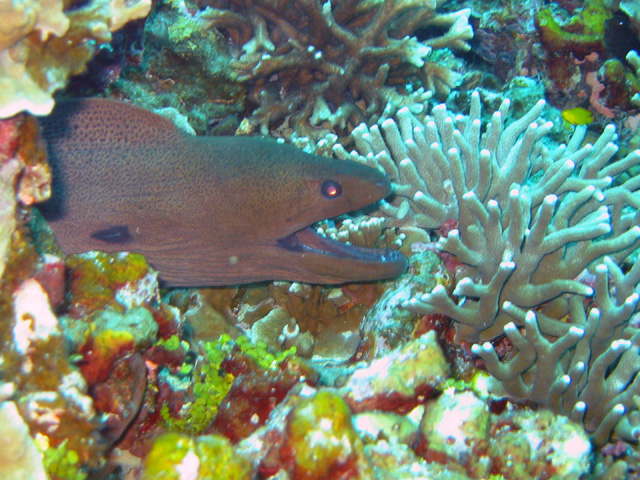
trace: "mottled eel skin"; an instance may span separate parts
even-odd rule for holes
[[[166,286],[228,285],[275,279],[329,284],[390,278],[402,273],[406,267],[406,257],[394,251],[358,248],[341,244],[319,236],[309,226],[318,221],[364,207],[390,194],[390,183],[380,172],[362,165],[307,154],[298,149],[269,140],[246,137],[195,137],[181,132],[167,119],[139,107],[107,99],[83,99],[59,103],[50,116],[41,119],[40,123],[47,142],[53,171],[53,196],[41,208],[64,252],[68,254],[92,250],[136,252],[145,255]]]

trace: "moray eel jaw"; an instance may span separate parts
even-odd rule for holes
[[[364,248],[349,244],[342,243],[317,233],[313,227],[307,227],[279,241],[277,247],[284,250],[287,258],[295,257],[295,263],[300,270],[299,276],[309,283],[333,284],[354,281],[354,274],[359,282],[380,279],[393,278],[404,272],[407,266],[407,258],[396,250],[384,249]],[[313,272],[313,278],[309,277],[309,272]]]
[[[184,260],[178,270],[174,270],[176,262],[157,263],[172,257],[171,252],[167,252],[152,264],[159,265],[164,286],[230,285],[240,283],[250,283],[271,280],[295,281],[316,284],[336,284],[371,281],[396,277],[406,270],[407,258],[398,251],[387,249],[365,248],[343,243],[318,234],[312,225],[269,244],[262,243],[251,246],[244,244],[241,249],[233,249],[200,259],[190,254],[188,261],[193,262],[187,267]]]

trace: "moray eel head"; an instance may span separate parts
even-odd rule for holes
[[[245,275],[250,276],[256,265],[268,265],[269,277],[313,283],[332,284],[395,277],[406,269],[406,258],[397,251],[356,247],[319,235],[313,225],[319,221],[363,208],[391,194],[390,182],[381,172],[359,164],[309,155],[291,146],[279,145],[272,151],[266,152],[264,146],[273,142],[246,138],[244,143],[255,144],[255,150],[260,152],[260,174],[251,179],[244,179],[262,192],[259,196],[247,195],[241,201],[245,218],[268,218],[267,223],[256,229],[254,221],[240,227],[245,242],[244,257],[228,257],[238,270],[247,270]]]
[[[68,254],[92,250],[136,252],[145,255],[166,286],[228,285],[267,280],[284,280],[329,284],[390,278],[404,272],[407,259],[397,251],[359,248],[319,236],[311,226],[316,222],[362,208],[391,194],[389,180],[381,172],[360,164],[310,155],[294,147],[263,139],[244,137],[196,137],[182,133],[169,121],[151,112],[125,103],[101,99],[60,102],[49,117],[40,120],[54,177],[52,198],[41,208],[64,252]]]

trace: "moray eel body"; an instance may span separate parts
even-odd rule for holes
[[[228,285],[267,280],[284,280],[331,284],[389,278],[402,273],[406,267],[406,258],[395,251],[357,248],[321,237],[309,226],[316,222],[364,207],[390,194],[390,184],[383,174],[366,166],[307,154],[293,147],[262,139],[246,137],[196,137],[180,132],[169,120],[139,107],[107,99],[85,99],[60,102],[50,116],[41,119],[40,123],[47,143],[53,174],[53,196],[41,208],[64,252],[68,254],[97,250],[110,252],[127,251],[145,255],[166,286]]]

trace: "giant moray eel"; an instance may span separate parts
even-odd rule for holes
[[[264,139],[245,137],[198,137],[182,133],[169,120],[139,107],[107,99],[84,99],[59,103],[50,116],[41,119],[40,123],[46,140],[53,172],[53,196],[41,208],[64,252],[70,254],[92,250],[136,252],[145,255],[166,286],[228,285],[274,279],[328,284],[389,278],[402,273],[406,267],[406,257],[394,251],[359,248],[320,237],[311,226],[315,222],[364,207],[390,194],[390,184],[383,174],[363,165],[307,154],[293,147]]]

